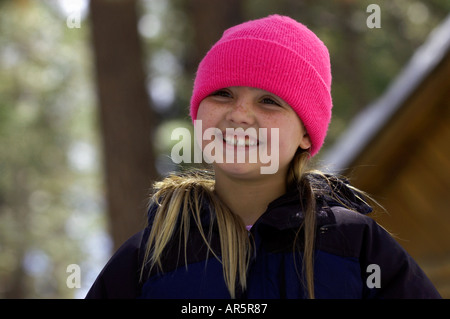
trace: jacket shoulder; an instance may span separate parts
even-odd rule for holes
[[[363,281],[367,282],[371,273],[367,270],[374,266],[379,270],[380,280],[378,286],[370,289],[367,284],[364,289],[365,298],[440,298],[439,294],[425,274],[414,260],[388,232],[370,217],[341,207],[333,207],[329,210],[330,224],[319,227],[318,241],[320,246],[328,252],[347,257],[353,257],[359,259]]]
[[[329,207],[323,210],[326,216],[318,228],[317,239],[317,243],[320,249],[346,257],[352,257],[359,258],[362,248],[364,237],[374,228],[379,227],[371,217],[340,206]]]
[[[146,237],[147,228],[131,237],[116,251],[104,267],[93,284],[86,296],[86,299],[120,298],[125,299],[136,298],[140,293],[139,277],[141,264],[143,241]]]

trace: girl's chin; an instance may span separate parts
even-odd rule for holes
[[[236,177],[246,178],[259,177],[261,174],[260,169],[261,165],[257,163],[213,163],[213,167],[215,171],[219,170],[224,173],[231,176]]]

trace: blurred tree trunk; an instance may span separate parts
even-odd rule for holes
[[[110,223],[110,230],[116,249],[131,235],[145,226],[145,213],[147,201],[147,195],[153,181],[157,175],[155,168],[151,134],[155,122],[153,114],[145,87],[145,77],[140,39],[137,30],[137,9],[135,0],[112,1],[104,0],[90,1],[93,42],[97,80],[100,117],[103,138],[108,210]]]
[[[335,64],[337,68],[342,68],[338,74],[345,77],[344,81],[348,83],[348,87],[352,88],[351,92],[353,99],[352,107],[347,106],[351,114],[355,114],[368,103],[367,96],[366,81],[364,81],[364,75],[362,71],[362,63],[369,63],[364,58],[363,50],[364,46],[362,42],[362,32],[358,32],[351,24],[351,19],[349,19],[357,9],[357,4],[350,1],[344,1],[340,2],[337,2],[336,14],[339,22],[337,26],[342,35],[341,44],[342,51],[341,60]]]
[[[189,48],[189,55],[185,64],[186,71],[191,74],[195,73],[197,66],[203,57],[211,47],[221,36],[224,30],[232,26],[243,22],[243,0],[229,0],[225,1],[221,0],[185,0],[183,3],[185,12],[186,12],[192,25],[194,34],[193,42]]]

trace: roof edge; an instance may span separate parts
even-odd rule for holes
[[[365,147],[376,135],[383,127],[386,122],[398,111],[408,98],[427,77],[443,59],[450,50],[450,13],[440,25],[435,28],[429,35],[424,43],[415,52],[409,61],[399,74],[393,81],[382,95],[356,115],[347,128],[329,150],[324,150],[324,153],[319,160],[328,172],[337,173],[348,168]]]

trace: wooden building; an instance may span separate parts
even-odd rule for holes
[[[321,160],[334,171],[342,173],[350,178],[353,184],[372,195],[388,212],[380,211],[372,217],[393,234],[398,241],[413,257],[427,274],[444,298],[450,298],[450,120],[450,15],[444,22],[432,32],[427,40],[416,52],[401,73],[382,96],[358,115],[338,141],[324,155]]]

